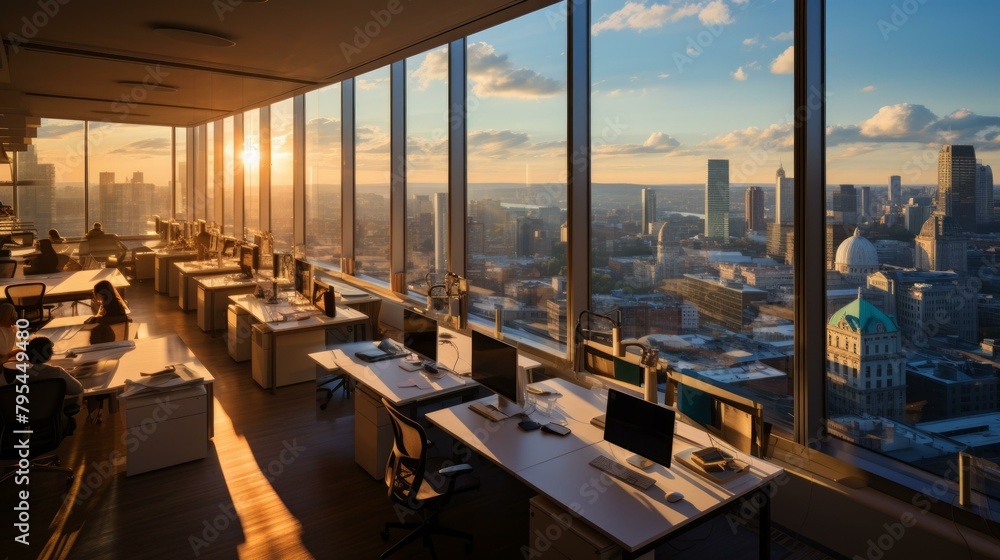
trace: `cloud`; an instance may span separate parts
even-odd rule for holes
[[[594,143],[594,153],[600,155],[622,155],[645,154],[661,154],[670,153],[680,146],[680,142],[668,134],[661,132],[654,132],[641,144],[608,144]]]
[[[658,76],[659,78],[664,79],[669,78],[670,74],[668,73],[660,73]]]
[[[960,109],[940,118],[923,105],[906,103],[883,106],[871,117],[853,125],[832,125],[827,127],[827,146],[871,142],[880,143],[903,142],[926,144],[946,143],[953,144],[969,144],[986,149],[1000,147],[1000,117],[979,115],[967,109]]]
[[[716,0],[708,3],[698,14],[698,18],[704,25],[727,25],[733,23],[734,21],[730,13],[728,5],[721,0]]]
[[[367,79],[359,78],[356,83],[358,90],[372,90],[384,86],[388,86],[389,78],[381,78]]]
[[[775,74],[792,74],[794,71],[794,46],[790,46],[771,62],[771,72]]]
[[[731,73],[732,77],[737,81],[746,81],[748,77],[747,73],[746,73],[741,65],[736,71]]]
[[[474,150],[482,155],[498,157],[509,153],[511,149],[524,147],[529,144],[529,137],[527,133],[508,130],[490,130],[470,131],[468,135],[468,146],[470,154]]]
[[[751,47],[759,43],[759,34],[752,37],[750,37],[743,40],[742,43],[744,46]]]
[[[355,131],[356,151],[360,153],[389,153],[390,149],[390,139],[388,134],[383,132],[380,127],[362,125],[357,127]]]
[[[442,48],[429,52],[418,67],[410,73],[410,77],[416,80],[421,90],[426,89],[432,81],[439,80],[446,80],[448,75],[448,52],[447,48]]]
[[[788,31],[786,32],[782,32],[770,37],[771,41],[781,42],[792,41],[794,38],[794,31]]]
[[[733,4],[738,6],[742,6],[746,5],[749,1],[750,0],[731,0]]]
[[[773,124],[763,129],[756,127],[750,127],[717,136],[698,145],[702,150],[720,151],[781,150],[790,149],[794,146],[793,122],[778,124]]]
[[[555,79],[544,76],[528,68],[516,68],[506,55],[498,55],[492,45],[484,42],[469,44],[467,63],[469,81],[473,82],[472,93],[480,97],[526,98],[530,99],[553,96],[563,91],[563,84]]]
[[[869,85],[864,87],[859,91],[867,93],[874,91],[877,87],[873,85]]]
[[[83,133],[83,122],[72,122],[64,124],[56,124],[49,120],[45,120],[42,125],[38,130],[38,138],[60,138],[68,135],[79,134],[82,143]]]
[[[141,158],[170,155],[172,149],[171,140],[168,138],[150,138],[133,142],[119,147],[108,153]]]
[[[340,119],[332,119],[324,117],[320,117],[309,120],[306,124],[306,136],[311,140],[315,140],[320,143],[337,142],[341,142],[341,123]]]
[[[592,26],[592,35],[597,35],[606,31],[615,31],[632,30],[640,32],[651,29],[660,28],[666,24],[676,22],[685,18],[696,16],[703,25],[727,25],[734,22],[728,6],[723,0],[715,0],[708,2],[703,2],[660,4],[654,3],[648,5],[642,2],[628,1],[620,10],[601,16]],[[736,5],[745,4],[747,0],[733,0]]]
[[[686,54],[691,57],[696,57],[700,55],[701,51],[696,48],[692,46],[686,49]]]
[[[761,66],[759,62],[755,60],[756,61],[753,61],[748,64],[748,68],[754,70],[760,70]]]

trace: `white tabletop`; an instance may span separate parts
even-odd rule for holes
[[[231,273],[239,271],[239,265],[231,259],[224,260],[220,269],[216,260],[212,259],[207,261],[181,261],[172,263],[172,266],[176,267],[180,273],[189,274],[193,273],[206,274],[220,274]]]
[[[269,329],[276,332],[291,330],[319,328],[324,328],[344,324],[364,322],[368,320],[367,315],[351,308],[338,306],[335,317],[329,317],[321,313],[299,320],[289,321],[282,318],[284,314],[294,313],[295,309],[287,303],[268,304],[250,294],[228,296],[230,301],[248,311],[258,323],[266,324]]]
[[[560,393],[556,396],[529,396],[528,412],[533,420],[540,423],[559,421],[573,430],[569,436],[561,437],[539,431],[525,432],[517,428],[518,418],[492,423],[474,413],[464,404],[428,413],[427,419],[481,455],[490,459],[531,487],[568,510],[572,510],[594,527],[626,549],[635,551],[664,537],[671,532],[755,489],[782,472],[781,467],[735,452],[736,457],[751,464],[750,472],[722,486],[711,482],[674,460],[669,469],[658,464],[643,473],[655,479],[655,485],[644,491],[602,474],[588,463],[599,454],[605,454],[623,464],[632,454],[603,440],[603,431],[589,424],[591,417],[604,413],[607,398],[603,391],[593,392],[561,379],[552,379],[536,384]],[[673,447],[673,454],[709,441],[703,431],[678,422]],[[665,500],[665,493],[677,491],[685,495],[682,501],[670,503]]]
[[[103,280],[109,280],[115,288],[128,288],[130,284],[117,268],[105,268],[103,269],[96,269],[38,275],[33,275],[25,279],[6,279],[0,280],[0,288],[7,285],[31,282],[43,282],[46,286],[46,296],[66,296],[76,294],[89,294],[97,282]]]
[[[369,387],[375,392],[397,406],[405,406],[421,400],[466,390],[476,385],[471,379],[460,377],[448,372],[433,377],[424,375],[419,371],[407,371],[400,367],[403,360],[399,359],[370,363],[363,362],[355,356],[356,352],[376,349],[376,343],[369,341],[338,345],[333,349],[314,353],[307,355],[321,366],[329,370],[339,367],[357,381]],[[427,388],[420,388],[412,386],[417,379],[427,383]],[[339,350],[347,359],[335,360],[335,350]],[[412,385],[406,387],[399,385]]]

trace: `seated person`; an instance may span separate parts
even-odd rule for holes
[[[39,255],[32,258],[30,266],[25,271],[25,275],[44,274],[48,274],[58,272],[58,255],[55,251],[50,239],[40,239],[38,245]]]
[[[86,235],[86,239],[91,240],[101,237],[105,235],[102,224],[99,222],[94,222],[93,227]]]
[[[53,244],[57,244],[66,243],[66,239],[62,237],[60,233],[57,229],[53,228],[48,231],[48,240]]]
[[[12,304],[5,302],[0,305],[0,361],[6,361],[15,355],[17,351],[15,334],[17,330],[15,323],[17,319],[17,313],[16,309]]]
[[[77,379],[69,374],[64,368],[47,364],[53,354],[53,343],[48,337],[35,337],[28,342],[26,352],[31,366],[27,371],[29,378],[29,382],[43,379],[60,378],[66,380],[66,391],[63,408],[66,419],[66,435],[72,434],[75,427],[75,421],[72,417],[80,410],[79,398],[83,391],[83,386]]]
[[[130,321],[128,316],[129,310],[126,302],[117,291],[111,282],[107,280],[101,280],[93,287],[93,303],[97,308],[94,316],[84,321],[89,324],[99,323],[112,324]]]

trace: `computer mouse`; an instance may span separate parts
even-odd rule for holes
[[[668,502],[673,503],[683,500],[684,496],[679,492],[673,491],[665,494],[665,498]]]

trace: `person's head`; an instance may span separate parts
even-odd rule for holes
[[[12,327],[15,323],[17,319],[17,312],[15,307],[10,303],[4,303],[0,304],[0,327]]]
[[[53,228],[48,231],[48,235],[50,240],[54,242],[61,242],[63,239],[60,233],[57,229]]]
[[[48,362],[51,358],[53,354],[53,343],[49,338],[43,336],[30,339],[27,345],[26,352],[28,356],[28,361],[32,364],[42,364]]]
[[[94,222],[93,227],[94,230],[102,231],[103,229],[101,222]]]
[[[52,243],[51,239],[40,239],[38,242],[38,246],[40,253],[45,254],[51,254],[55,253]]]
[[[101,280],[94,285],[93,294],[99,303],[105,303],[109,301],[120,300],[121,298],[114,286],[109,280]]]

